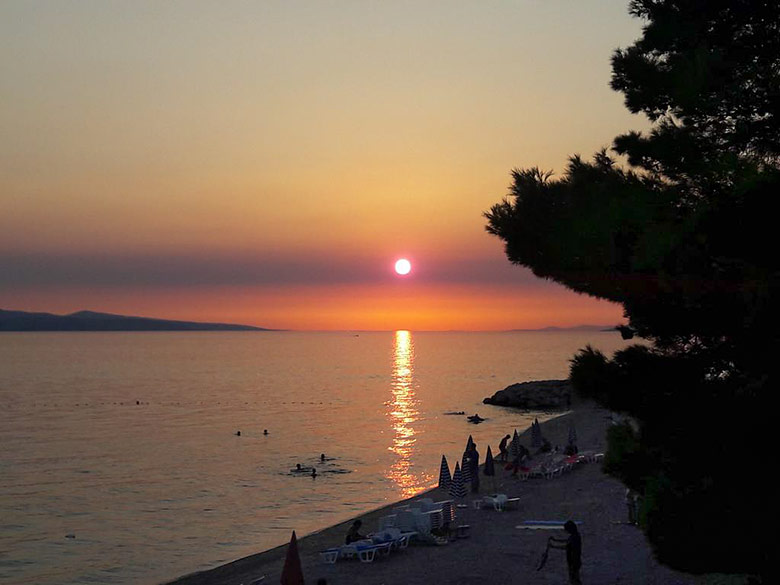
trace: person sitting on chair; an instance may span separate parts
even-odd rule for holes
[[[346,538],[346,544],[350,544],[354,542],[366,539],[366,536],[360,534],[359,530],[362,525],[362,520],[358,519],[353,522],[353,523],[347,533]]]

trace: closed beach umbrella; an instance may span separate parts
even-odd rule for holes
[[[537,448],[541,447],[543,442],[541,430],[540,426],[536,418],[532,426],[532,430],[531,435],[532,435],[531,440],[532,447]]]
[[[510,444],[509,453],[512,460],[513,460],[519,455],[520,451],[520,439],[517,430],[515,430],[512,441]]]
[[[466,451],[463,455],[461,462],[461,471],[464,484],[470,484],[472,479],[470,459],[470,452]]]
[[[450,496],[454,498],[463,498],[467,495],[467,491],[463,480],[463,476],[459,465],[456,461],[456,465],[451,484],[449,492]]]
[[[448,464],[446,457],[442,455],[440,470],[439,481],[438,487],[447,490],[449,490],[452,480]]]
[[[495,469],[494,460],[490,446],[488,446],[483,471],[484,475],[494,478],[495,474]],[[493,490],[495,493],[495,479],[492,479]]]
[[[295,531],[293,531],[291,540],[288,546],[287,553],[281,577],[281,585],[304,585],[304,580],[297,543]]]
[[[466,449],[465,449],[467,452],[470,451],[473,445],[474,444],[472,435],[469,435],[467,442]]]
[[[494,461],[490,445],[489,447],[488,445],[483,472],[487,476],[495,476],[495,468]]]
[[[577,437],[576,430],[572,419],[569,426],[568,441],[568,445],[571,447],[576,447],[577,441]]]

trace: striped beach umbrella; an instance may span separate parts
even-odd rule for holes
[[[471,483],[472,477],[470,459],[470,452],[466,451],[463,455],[461,462],[461,470],[462,474],[463,482],[467,485]]]
[[[442,455],[440,470],[439,481],[438,487],[447,490],[449,490],[452,480],[448,463],[445,456]]]
[[[454,498],[463,498],[467,496],[467,491],[463,480],[463,476],[459,465],[456,461],[456,465],[452,480],[452,483],[450,487],[449,495]]]
[[[510,444],[509,452],[511,460],[514,460],[520,453],[520,439],[517,430],[515,430],[513,438]]]

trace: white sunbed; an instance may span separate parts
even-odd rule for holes
[[[387,555],[390,553],[391,543],[375,543],[368,540],[354,542],[348,545],[344,545],[339,548],[339,557],[350,558],[357,557],[361,562],[368,563],[373,562],[377,553],[381,553]]]
[[[417,535],[417,531],[410,531],[402,532],[399,528],[391,527],[380,531],[371,535],[372,540],[375,544],[386,543],[390,543],[392,550],[398,550],[407,548],[409,544],[410,539]]]
[[[509,498],[504,494],[498,494],[493,496],[484,496],[482,501],[483,503],[493,507],[496,511],[503,511],[509,506],[515,506],[519,505],[520,497]]]

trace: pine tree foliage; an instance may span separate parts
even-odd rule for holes
[[[629,132],[614,139],[613,154],[603,150],[588,161],[574,155],[561,178],[536,168],[513,170],[509,195],[486,213],[487,231],[503,239],[508,260],[575,291],[622,304],[629,325],[625,330],[648,340],[650,345],[630,347],[609,359],[588,347],[573,359],[571,374],[575,386],[609,407],[632,415],[640,424],[635,436],[628,440],[625,432],[616,432],[608,470],[645,495],[641,522],[660,559],[682,570],[765,573],[772,538],[762,536],[769,489],[746,476],[771,460],[769,406],[777,378],[773,360],[780,352],[777,293],[780,282],[780,263],[774,242],[776,200],[780,194],[780,3],[774,1],[724,0],[634,0],[628,9],[645,22],[641,39],[613,54],[612,88],[623,93],[629,111],[645,114],[654,124],[648,133]],[[746,523],[758,538],[742,539]]]

